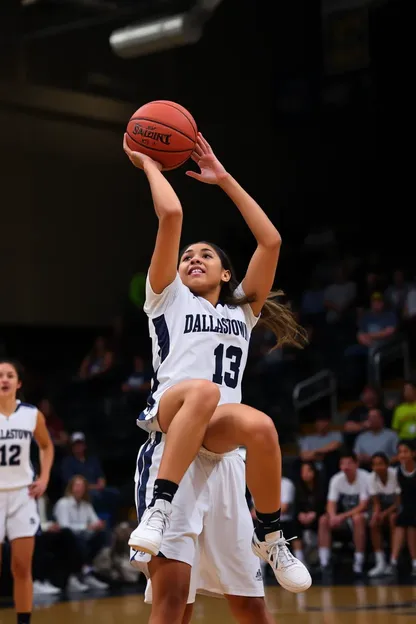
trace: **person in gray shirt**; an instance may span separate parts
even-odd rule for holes
[[[397,462],[397,455],[398,435],[390,429],[385,428],[383,415],[380,409],[371,409],[368,415],[368,430],[360,434],[355,441],[354,450],[358,458],[361,467],[368,468],[371,466],[371,459],[374,453],[384,453],[388,458],[391,464]]]
[[[315,433],[304,437],[299,440],[300,455],[301,461],[311,461],[316,462],[317,467],[320,471],[325,466],[326,477],[329,479],[338,470],[339,452],[343,441],[341,431],[330,431],[331,421],[330,417],[324,414],[321,414],[316,417],[315,424]]]

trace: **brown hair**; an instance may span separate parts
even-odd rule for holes
[[[271,291],[263,306],[259,323],[268,328],[276,336],[276,343],[272,350],[284,346],[292,346],[298,348],[302,348],[308,343],[308,339],[306,331],[302,326],[298,324],[294,315],[289,305],[279,302],[278,299],[284,297],[284,293],[281,289],[276,291]],[[241,306],[252,303],[256,299],[248,297],[235,297],[235,291],[239,284],[230,260],[226,253],[217,245],[207,241],[198,241],[212,247],[219,257],[223,268],[231,273],[230,281],[222,283],[219,299],[222,303],[231,306]],[[180,256],[187,250],[187,246],[181,251]]]
[[[90,503],[90,499],[88,487],[88,482],[83,475],[75,475],[69,481],[65,490],[65,497],[69,497],[73,495],[72,492],[74,483],[76,480],[80,480],[84,482],[85,489],[84,493],[82,497],[82,500],[88,503]]]

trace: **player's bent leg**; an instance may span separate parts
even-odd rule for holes
[[[271,614],[268,612],[264,598],[258,597],[250,597],[226,595],[227,600],[232,614],[238,624],[274,624],[275,621]]]
[[[160,428],[166,435],[164,450],[154,488],[153,498],[148,508],[142,517],[139,525],[131,535],[129,541],[129,547],[156,556],[160,549],[164,532],[170,521],[171,509],[171,502],[185,473],[198,453],[200,448],[209,422],[218,404],[220,397],[220,391],[217,385],[207,380],[191,380],[179,383],[165,392],[162,396],[159,404],[158,419]]]
[[[13,594],[16,612],[19,614],[30,614],[32,610],[33,598],[32,564],[35,542],[35,537],[23,537],[12,540],[11,545],[11,568],[14,585]]]
[[[190,624],[191,622],[193,611],[193,604],[187,604],[184,615],[182,620],[182,624]]]
[[[149,569],[152,586],[152,609],[149,624],[185,624],[188,620],[183,620],[188,611],[187,604],[190,584],[191,568],[188,564],[174,560],[154,557],[149,564]]]
[[[209,424],[203,446],[213,453],[225,453],[239,446],[245,446],[247,450],[246,469],[247,484],[253,497],[259,523],[253,536],[252,547],[254,553],[270,564],[280,585],[289,591],[296,593],[306,591],[312,583],[311,576],[303,563],[293,556],[289,549],[288,544],[280,528],[280,502],[281,468],[282,461],[278,436],[272,420],[265,414],[245,405],[237,404],[226,404],[218,407]]]

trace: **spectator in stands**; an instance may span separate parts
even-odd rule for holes
[[[312,278],[310,282],[310,286],[304,291],[302,295],[300,311],[301,315],[301,321],[303,325],[310,325],[314,327],[323,323],[325,317],[324,296],[324,290],[320,285],[319,281],[315,278]]]
[[[416,352],[416,285],[412,283],[407,293],[403,313],[403,328],[406,333],[410,346],[411,357],[413,357]]]
[[[300,447],[300,460],[305,461],[316,462],[319,470],[325,469],[325,476],[328,481],[338,469],[339,457],[339,450],[342,445],[342,436],[340,432],[330,430],[331,424],[331,420],[329,416],[325,414],[321,414],[316,417],[315,424],[315,434],[308,435],[300,439],[299,445]]]
[[[316,539],[319,519],[325,512],[326,499],[323,482],[320,474],[313,462],[307,461],[302,463],[301,467],[299,480],[296,485],[295,504],[295,520],[294,533],[297,537],[293,542],[293,548],[297,558],[303,561],[305,560],[304,551],[304,547],[311,547],[316,545]]]
[[[106,535],[104,522],[98,518],[90,502],[87,479],[80,475],[76,475],[69,481],[64,497],[57,502],[54,509],[54,514],[58,525],[62,528],[69,529],[76,538],[77,550],[81,554],[83,563],[82,572],[82,578],[78,579],[77,590],[85,592],[88,588],[97,589],[106,589],[108,585],[96,579],[93,575],[92,561],[99,551],[106,546],[108,540]]]
[[[397,313],[400,318],[404,309],[409,288],[409,284],[406,282],[403,270],[397,269],[393,274],[392,282],[386,289],[384,294],[387,305]]]
[[[383,410],[382,396],[377,387],[367,384],[362,391],[360,404],[354,407],[349,414],[344,425],[344,443],[352,450],[355,441],[358,434],[368,429],[368,415],[370,410],[378,408]]]
[[[390,429],[385,428],[383,415],[380,409],[375,408],[369,411],[368,418],[368,426],[367,431],[360,433],[355,442],[354,451],[358,458],[360,466],[366,469],[370,469],[374,453],[380,452],[388,457],[389,463],[393,463],[397,462],[397,446],[399,439],[396,433]]]
[[[375,557],[375,565],[368,573],[369,577],[373,578],[386,575],[391,571],[386,562],[385,554],[383,548],[383,531],[387,528],[390,532],[392,545],[395,526],[396,514],[399,504],[400,489],[397,478],[397,470],[389,466],[389,460],[388,456],[381,452],[373,453],[372,460],[372,470],[369,480],[369,494],[371,498],[372,506],[372,512],[370,522],[370,527],[371,539]]]
[[[324,304],[327,310],[326,320],[330,324],[338,324],[345,320],[356,297],[356,284],[348,280],[345,271],[343,267],[339,267],[335,277],[335,281],[326,288],[324,295]]]
[[[151,373],[146,369],[144,360],[139,354],[133,357],[133,368],[129,375],[122,385],[121,389],[123,393],[139,396],[140,395],[147,395],[150,390],[151,380]]]
[[[363,348],[359,351],[366,355],[370,347],[379,346],[392,337],[396,331],[397,327],[397,319],[396,315],[393,311],[386,309],[384,299],[381,293],[376,292],[371,295],[371,309],[366,313],[362,317],[359,324],[359,330],[357,336],[358,346]]]
[[[38,405],[39,410],[44,414],[47,428],[55,448],[55,458],[56,456],[56,450],[66,446],[69,440],[68,434],[65,430],[63,422],[58,416],[51,402],[48,398],[43,398]]]
[[[85,357],[81,364],[79,371],[79,378],[82,380],[87,380],[103,374],[110,370],[113,364],[114,358],[114,352],[109,348],[108,341],[100,335],[96,340],[92,349]]]
[[[326,514],[320,517],[318,538],[319,548],[319,556],[321,567],[324,571],[329,568],[332,536],[334,532],[343,535],[352,535],[355,548],[353,570],[355,574],[362,574],[364,562],[366,539],[366,512],[368,504],[368,484],[369,476],[367,472],[358,468],[358,460],[354,453],[345,452],[342,456],[340,462],[340,472],[333,476],[329,484]]]
[[[61,469],[63,482],[66,487],[72,478],[79,474],[85,478],[88,484],[89,494],[95,508],[99,513],[112,515],[119,500],[119,493],[115,488],[107,487],[104,473],[99,458],[95,455],[91,455],[87,453],[87,446],[84,432],[76,432],[71,435],[71,454],[63,460]]]
[[[407,533],[407,543],[412,561],[412,576],[416,577],[416,451],[414,442],[407,440],[403,440],[399,443],[398,450],[398,456],[400,464],[397,470],[397,479],[401,493],[400,505],[396,520],[396,524],[391,555],[391,572],[396,573],[398,558],[405,541]]]
[[[51,518],[49,511],[49,502],[44,495],[38,501],[38,506],[42,532],[36,537],[36,545],[34,557],[34,593],[38,595],[52,595],[59,594],[61,590],[74,591],[79,591],[84,589],[78,578],[82,571],[83,562],[78,552],[76,540],[70,529],[62,527]],[[50,583],[53,579],[54,584]]]
[[[362,380],[366,378],[366,369],[368,354],[375,348],[387,343],[395,335],[397,328],[397,318],[395,313],[391,310],[386,309],[383,295],[379,292],[374,292],[371,297],[371,309],[363,314],[359,322],[357,337],[357,343],[348,347],[345,351],[346,361],[346,375],[349,380],[350,385],[355,387],[356,383],[362,383]]]
[[[395,410],[393,416],[392,427],[401,439],[416,439],[416,379],[410,379],[405,381],[403,389],[403,402],[398,405]]]

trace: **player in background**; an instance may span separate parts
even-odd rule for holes
[[[159,226],[147,280],[145,305],[153,347],[153,366],[155,375],[148,407],[139,418],[138,424],[147,430],[166,433],[165,445],[153,491],[153,497],[129,541],[131,548],[157,556],[172,510],[172,500],[185,473],[202,446],[215,454],[224,454],[244,445],[247,450],[246,472],[248,486],[255,502],[258,524],[252,539],[252,548],[256,555],[269,562],[280,584],[290,591],[303,591],[311,585],[310,573],[290,552],[280,527],[281,453],[276,429],[268,416],[241,403],[241,380],[246,362],[251,331],[260,318],[275,333],[278,347],[287,344],[301,346],[306,342],[304,332],[297,324],[289,308],[269,299],[279,256],[281,241],[279,233],[260,207],[225,170],[201,134],[192,157],[202,173],[187,173],[202,182],[220,186],[235,204],[258,242],[241,285],[236,281],[231,264],[225,253],[215,245],[204,242],[192,244],[184,249],[177,267],[182,226],[182,206],[173,188],[161,172],[161,166],[146,155],[130,151],[124,139],[124,148],[133,165],[144,170],[149,183]]]
[[[19,401],[16,396],[22,383],[20,365],[10,360],[0,359],[0,548],[6,536],[11,544],[11,569],[14,582],[13,595],[18,624],[30,624],[33,598],[32,563],[36,534],[40,526],[36,499],[43,495],[47,487],[54,456],[54,448],[45,424],[44,416],[33,406]],[[40,474],[36,479],[30,459],[30,450],[32,438],[36,440],[40,450]]]

